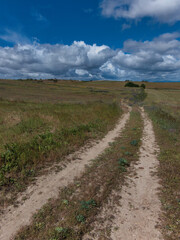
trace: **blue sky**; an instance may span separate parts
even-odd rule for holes
[[[0,78],[41,78],[88,79],[106,79],[121,80],[130,79],[135,80],[166,81],[180,81],[180,0],[76,0],[37,0],[26,1],[18,0],[0,0]]]

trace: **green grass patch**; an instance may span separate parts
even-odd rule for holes
[[[83,104],[43,104],[25,103],[2,101],[0,103],[1,107],[1,111],[4,111],[4,119],[2,123],[5,128],[0,128],[1,137],[4,139],[0,144],[0,188],[1,194],[0,201],[2,205],[10,201],[14,201],[14,197],[11,197],[11,199],[7,200],[7,193],[15,194],[19,191],[24,190],[27,185],[47,166],[51,166],[56,161],[62,161],[64,156],[76,150],[91,139],[99,139],[112,128],[113,128],[115,123],[122,113],[122,112],[117,103],[105,103],[99,102]],[[12,109],[17,113],[18,118],[9,115]],[[8,118],[8,122],[4,120]]]

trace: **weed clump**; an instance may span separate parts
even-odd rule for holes
[[[70,236],[71,232],[72,232],[70,228],[56,227],[52,233],[51,236],[50,240],[53,240],[66,239]]]
[[[129,143],[133,146],[137,146],[139,142],[138,140],[133,140]]]
[[[80,223],[84,223],[86,219],[87,218],[83,215],[80,214],[76,216],[76,220]]]
[[[121,157],[118,161],[119,165],[124,166],[130,166],[130,165],[126,159],[122,158]]]
[[[121,158],[118,160],[119,168],[122,172],[126,172],[128,170],[125,168],[130,166],[130,165],[126,159],[122,158]]]
[[[95,200],[92,199],[88,201],[82,201],[80,202],[81,206],[81,209],[90,210],[92,208],[97,206],[97,204]]]

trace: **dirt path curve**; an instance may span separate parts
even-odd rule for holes
[[[0,240],[8,240],[13,239],[13,235],[22,227],[30,223],[31,218],[36,211],[42,207],[50,198],[56,198],[59,192],[59,188],[62,188],[73,182],[75,178],[80,176],[85,169],[85,166],[93,159],[94,159],[104,151],[108,147],[109,143],[113,141],[118,136],[125,126],[130,116],[130,107],[129,111],[122,116],[113,130],[108,133],[102,140],[95,144],[84,152],[80,151],[74,155],[78,157],[67,165],[67,167],[58,173],[57,172],[53,172],[46,176],[43,176],[37,179],[36,185],[30,186],[27,190],[21,197],[19,200],[21,202],[24,197],[29,196],[21,205],[16,208],[10,206],[1,217],[0,222]]]
[[[152,124],[142,107],[141,110],[141,115],[144,122],[144,126],[142,140],[142,144],[139,151],[139,161],[131,167],[129,176],[126,178],[125,183],[120,191],[113,191],[108,202],[103,208],[96,221],[93,225],[93,231],[84,236],[83,240],[107,239],[116,240],[162,240],[161,234],[158,228],[160,220],[159,218],[161,206],[158,196],[158,191],[159,185],[156,173],[158,164],[157,155],[159,150],[156,142]],[[114,198],[120,199],[118,204],[114,202]]]

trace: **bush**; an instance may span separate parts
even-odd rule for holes
[[[144,89],[146,88],[146,85],[145,84],[141,84],[141,86],[140,87]]]
[[[125,85],[125,87],[139,87],[139,85],[132,82],[127,82]]]

